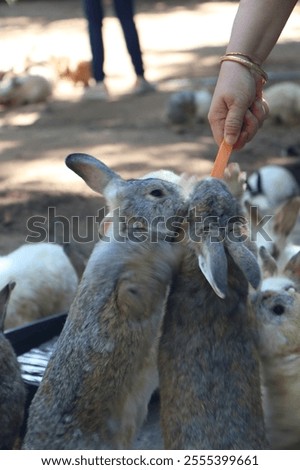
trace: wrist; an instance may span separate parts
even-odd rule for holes
[[[268,79],[268,75],[267,74],[264,70],[259,64],[259,63],[253,61],[250,56],[240,52],[227,52],[225,55],[220,58],[220,63],[227,62],[233,62],[237,63],[246,68],[253,74],[260,77],[264,85],[266,83]]]
[[[262,65],[263,61],[260,57],[250,51],[248,51],[246,52],[242,47],[241,49],[235,48],[229,45],[228,44],[225,55],[230,54],[236,54],[242,56],[243,56],[252,62],[260,66]]]

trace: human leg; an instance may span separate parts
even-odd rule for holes
[[[82,0],[83,8],[88,24],[88,30],[91,49],[92,55],[92,69],[94,77],[96,82],[101,82],[104,80],[105,76],[103,69],[104,59],[104,49],[102,35],[103,11],[102,4],[102,0]]]
[[[114,0],[114,6],[116,14],[120,22],[123,32],[128,52],[129,52],[136,76],[136,82],[133,89],[133,94],[143,94],[155,90],[155,87],[146,80],[144,76],[144,67],[138,33],[137,30],[134,19],[134,0]]]
[[[144,68],[141,49],[138,34],[135,23],[134,18],[134,4],[133,0],[114,0],[114,6],[116,14],[120,22],[124,36],[126,44],[127,49],[131,59],[136,75],[142,77],[144,76]]]

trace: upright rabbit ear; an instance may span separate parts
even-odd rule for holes
[[[300,195],[289,199],[280,206],[276,211],[274,218],[274,233],[286,237],[290,234],[294,227],[297,221],[298,216],[300,207]]]
[[[259,255],[261,259],[262,263],[262,269],[264,277],[270,277],[274,276],[278,274],[278,267],[276,262],[274,258],[273,257],[264,246],[260,246],[259,251]]]
[[[288,277],[294,280],[298,283],[300,282],[300,251],[299,251],[294,255],[293,255],[287,263],[283,271],[283,274]]]
[[[199,267],[208,282],[216,294],[218,296],[223,299],[226,297],[227,287],[227,260],[224,248],[223,243],[219,242],[212,242],[208,237],[200,244],[196,246],[196,252],[197,254]]]
[[[4,331],[4,324],[7,310],[7,306],[8,302],[11,292],[15,286],[15,282],[11,282],[5,286],[0,292],[0,331]]]
[[[79,153],[75,153],[68,156],[65,161],[66,165],[83,179],[89,187],[98,193],[103,194],[103,192],[109,183],[114,180],[116,181],[122,179],[119,175],[109,168],[103,163],[97,159],[89,155]]]
[[[246,278],[253,288],[257,289],[260,283],[261,279],[261,272],[256,258],[252,252],[246,247],[244,243],[240,242],[232,242],[226,241],[226,248],[236,264],[241,270]]]

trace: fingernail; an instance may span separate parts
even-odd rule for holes
[[[236,143],[237,139],[235,136],[231,135],[226,135],[225,133],[224,138],[225,143],[231,146],[232,146]]]

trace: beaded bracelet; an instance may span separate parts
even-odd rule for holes
[[[246,55],[241,53],[227,53],[227,54],[221,57],[220,59],[220,63],[221,63],[225,61],[231,61],[236,62],[242,65],[261,76],[265,84],[268,80],[268,76],[266,72],[264,71],[260,65],[252,61],[252,59]]]

